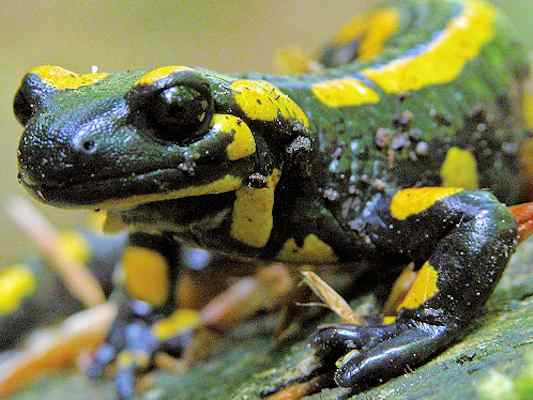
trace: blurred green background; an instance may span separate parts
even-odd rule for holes
[[[77,72],[88,72],[92,65],[97,65],[102,72],[170,64],[197,65],[226,72],[255,70],[265,72],[273,71],[272,59],[275,50],[295,44],[310,52],[331,37],[338,27],[358,11],[369,7],[375,1],[355,0],[298,0],[278,1],[242,0],[161,0],[155,1],[105,0],[2,0],[0,11],[1,50],[0,77],[0,180],[2,187],[0,198],[0,265],[26,254],[33,248],[30,242],[7,217],[1,207],[10,195],[24,195],[16,180],[16,147],[21,130],[12,115],[11,104],[20,79],[28,68],[41,64],[57,64]],[[532,0],[500,0],[496,2],[509,13],[529,49],[533,49]],[[42,209],[57,226],[71,226],[81,219],[81,213],[54,209],[42,205]]]

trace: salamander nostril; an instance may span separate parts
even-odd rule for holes
[[[94,153],[94,152],[96,149],[96,143],[92,140],[87,140],[82,142],[81,147],[85,153],[89,154]]]

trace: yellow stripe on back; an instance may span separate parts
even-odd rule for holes
[[[154,83],[159,80],[163,79],[174,73],[182,71],[188,71],[192,70],[191,68],[184,66],[171,65],[173,66],[167,66],[158,68],[151,71],[145,74],[138,79],[135,84],[138,85],[150,85]]]
[[[397,10],[390,8],[386,8],[354,17],[354,18],[337,33],[333,40],[333,45],[342,45],[356,40],[360,40],[358,51],[358,55],[357,59],[360,61],[367,61],[382,53],[385,42],[398,30],[400,23],[400,17]]]
[[[390,212],[393,217],[398,220],[404,220],[409,217],[425,211],[433,206],[438,201],[446,198],[462,191],[462,188],[432,187],[425,187],[421,188],[415,188],[405,189],[398,192],[393,196],[390,207]]]
[[[462,14],[451,21],[440,36],[436,39],[420,54],[398,59],[382,66],[368,68],[362,71],[363,75],[377,83],[385,91],[389,93],[402,93],[417,90],[432,85],[448,83],[461,73],[466,63],[478,55],[482,47],[494,37],[494,21],[496,13],[494,7],[487,3],[479,0],[467,0]]]
[[[343,79],[338,79],[321,82],[312,86],[313,93],[317,99],[327,106],[334,108],[338,107],[355,106],[366,104],[374,104],[378,103],[380,99],[378,94],[360,81],[353,78],[345,78]]]
[[[81,75],[79,75],[73,72],[58,66],[50,65],[41,65],[30,70],[29,73],[38,75],[46,84],[58,90],[75,89],[93,84],[105,78],[110,74],[106,73],[92,73]]]

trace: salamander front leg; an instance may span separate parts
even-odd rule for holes
[[[517,223],[506,208],[487,192],[445,188],[418,188],[403,190],[380,203],[366,222],[366,232],[386,258],[397,263],[413,260],[417,268],[417,276],[406,296],[399,306],[397,318],[392,324],[375,326],[333,325],[321,327],[312,339],[318,355],[328,365],[340,357],[354,350],[336,371],[335,380],[338,385],[361,390],[403,373],[421,364],[462,335],[465,329],[479,314],[482,307],[493,290],[516,247],[517,239]]]
[[[109,331],[106,341],[96,353],[93,362],[88,371],[90,377],[99,377],[108,365],[115,363],[116,367],[115,380],[119,398],[130,398],[134,395],[135,378],[138,374],[149,370],[153,367],[154,355],[165,345],[161,332],[168,332],[171,328],[175,334],[182,328],[185,337],[187,332],[186,325],[191,322],[190,316],[184,319],[182,315],[174,317],[175,306],[175,288],[179,272],[178,255],[175,243],[169,237],[140,233],[135,233],[130,235],[121,259],[122,285],[123,290],[120,294],[118,313]],[[173,323],[161,323],[170,317]]]

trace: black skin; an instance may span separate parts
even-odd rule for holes
[[[315,233],[331,246],[341,261],[367,260],[378,268],[395,268],[412,260],[419,267],[428,260],[438,272],[438,292],[414,310],[401,310],[395,324],[387,326],[355,326],[337,325],[321,328],[312,340],[325,366],[334,369],[334,359],[355,347],[362,351],[336,370],[336,384],[360,390],[399,374],[422,363],[460,337],[490,295],[516,246],[517,230],[516,223],[503,204],[486,191],[463,191],[443,199],[420,213],[399,221],[390,214],[391,197],[404,187],[415,186],[418,176],[407,176],[413,181],[398,183],[397,178],[388,174],[385,188],[369,187],[359,204],[343,218],[341,209],[323,191],[325,158],[317,149],[316,136],[293,121],[279,119],[269,123],[246,119],[246,114],[227,98],[232,90],[223,82],[195,71],[174,74],[148,87],[135,88],[105,100],[83,102],[82,95],[67,113],[59,106],[55,116],[54,95],[47,94],[34,76],[27,77],[21,89],[27,102],[36,103],[30,116],[20,99],[16,102],[16,113],[26,127],[19,149],[21,180],[27,189],[42,200],[65,206],[97,204],[107,196],[155,193],[212,181],[214,177],[232,173],[245,179],[249,187],[261,186],[262,179],[275,167],[284,170],[275,195],[274,226],[269,243],[262,249],[250,248],[229,237],[231,212],[224,214],[222,223],[212,229],[202,219],[231,209],[234,199],[233,192],[143,204],[120,213],[121,221],[131,224],[166,225],[162,235],[130,234],[130,243],[156,250],[168,260],[171,286],[175,286],[181,265],[179,261],[180,240],[228,253],[271,260],[288,238],[294,238],[299,246],[307,235]],[[161,92],[176,86],[186,87],[204,96],[210,109],[239,116],[250,126],[258,146],[257,155],[230,163],[216,151],[225,148],[220,141],[213,143],[195,131],[188,137],[181,132],[177,143],[162,142],[159,124],[183,124],[182,120],[172,121],[167,117],[155,124],[144,119]],[[97,354],[89,374],[96,376],[123,351],[144,354],[144,358],[119,367],[117,386],[119,398],[131,398],[136,375],[152,367],[154,353],[162,349],[179,355],[185,343],[181,336],[159,344],[151,334],[150,324],[170,314],[176,305],[172,295],[164,306],[154,309],[126,297],[105,344]],[[188,162],[187,156],[194,147],[210,149],[209,155],[194,162],[189,169],[175,166]],[[339,184],[339,196],[357,198]],[[181,101],[172,96],[165,96],[166,100]],[[88,137],[94,144],[84,146]]]

